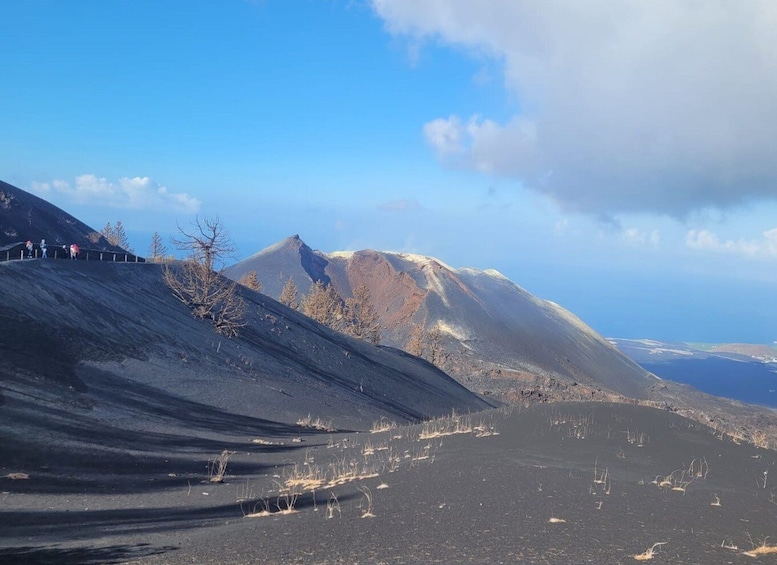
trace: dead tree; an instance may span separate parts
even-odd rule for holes
[[[100,232],[110,244],[121,248],[132,253],[134,252],[130,246],[128,238],[124,226],[120,220],[113,225],[109,221],[106,225]]]
[[[417,357],[422,357],[424,353],[425,332],[422,325],[416,325],[405,346],[405,351]]]
[[[427,347],[428,355],[427,360],[440,369],[444,369],[449,359],[450,355],[445,346],[444,340],[445,336],[444,332],[437,325],[428,332],[427,343]]]
[[[421,324],[412,332],[405,346],[405,350],[411,354],[424,359],[443,370],[450,359],[450,354],[445,345],[445,333],[437,326],[432,327],[432,329],[427,331]]]
[[[149,259],[153,262],[158,262],[162,261],[167,253],[167,249],[162,240],[162,238],[158,232],[154,232],[151,243],[149,247]]]
[[[366,341],[376,345],[380,344],[381,334],[378,314],[375,309],[367,285],[361,284],[354,289],[353,296],[345,301],[345,333]]]
[[[298,299],[298,288],[292,277],[290,276],[285,284],[279,297],[279,302],[284,305],[295,310],[299,308],[300,305]]]
[[[254,291],[261,292],[263,288],[263,284],[258,278],[257,272],[252,270],[239,278],[238,283]]]
[[[320,279],[312,285],[309,292],[302,301],[301,309],[302,313],[318,322],[338,331],[342,330],[343,320],[343,302],[339,295],[331,284],[325,284]]]
[[[195,218],[192,230],[186,231],[179,226],[180,237],[172,239],[174,244],[179,250],[186,252],[187,256],[180,264],[166,264],[163,271],[164,280],[175,296],[190,308],[194,317],[209,320],[219,333],[231,337],[238,335],[239,329],[245,325],[246,303],[237,291],[237,283],[228,279],[221,274],[224,258],[234,253],[234,245],[229,234],[217,218]]]

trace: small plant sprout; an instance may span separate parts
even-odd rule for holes
[[[706,479],[709,472],[709,466],[705,458],[698,459],[698,458],[692,461],[688,469],[688,474],[694,479]]]
[[[695,462],[699,460],[694,460],[688,469],[678,469],[666,476],[658,476],[650,483],[656,485],[661,488],[665,488],[672,491],[685,493],[688,486],[698,478],[705,479],[708,472],[706,464],[700,467]]]
[[[553,509],[551,504],[551,513],[550,511],[551,516],[548,520],[548,523],[557,524],[566,523],[566,520],[555,516],[555,511],[554,513]]]
[[[381,417],[379,421],[373,422],[371,430],[371,433],[378,433],[393,430],[398,427],[397,421],[389,420],[385,417]]]
[[[226,471],[229,458],[235,453],[225,449],[218,457],[210,461],[208,465],[208,482],[219,483],[223,482]]]
[[[603,505],[603,502],[604,501],[600,500],[596,503],[596,509],[600,511]]]
[[[244,501],[251,500],[255,498],[253,489],[250,485],[247,478],[244,485],[238,485],[237,489],[236,498],[236,502],[240,503]]]
[[[266,440],[262,438],[256,438],[251,440],[251,443],[262,445],[270,446],[279,445],[283,445],[283,442],[273,442],[275,441]]]
[[[718,495],[713,493],[714,500],[709,504],[712,506],[721,507],[722,505],[720,499]]]
[[[594,485],[599,485],[605,489],[604,492],[609,495],[611,491],[611,479],[607,468],[601,472],[598,471],[598,457],[595,463],[594,476],[593,481]],[[593,486],[588,491],[594,494]]]
[[[732,543],[731,544],[727,544],[725,539],[724,539],[721,544],[721,548],[732,550],[739,550],[738,546]]]
[[[334,518],[335,512],[341,517],[341,511],[339,502],[334,492],[331,492],[329,498],[327,502],[327,508],[326,519]]]
[[[604,484],[607,472],[605,469],[605,472],[600,475],[598,471],[598,457],[595,461],[594,477],[593,482],[596,484]]]
[[[481,438],[494,436],[499,435],[499,433],[492,424],[481,423],[474,427],[475,435],[476,438]]]
[[[688,486],[695,480],[694,478],[688,479],[686,474],[683,470],[678,478],[676,478],[672,474],[672,479],[673,483],[671,487],[671,491],[682,492],[684,495]]]
[[[474,429],[471,416],[467,415],[460,415],[454,410],[450,416],[438,418],[425,422],[423,425],[419,435],[419,440],[423,440],[459,434],[465,434],[472,433]]]
[[[668,543],[669,542],[657,542],[652,546],[642,553],[635,555],[633,559],[640,561],[648,560],[652,560],[656,552],[656,548],[661,545]]]
[[[389,487],[389,485],[387,483],[383,482],[376,487],[376,490],[381,490],[390,488]]]
[[[392,448],[387,455],[384,464],[384,469],[390,473],[392,473],[396,471],[400,468],[402,459],[400,455]]]
[[[317,430],[332,432],[338,431],[332,425],[331,421],[324,422],[319,418],[313,419],[309,413],[307,417],[298,419],[296,425],[307,428],[311,428]]]
[[[362,518],[374,518],[375,514],[372,512],[373,502],[371,490],[365,486],[359,486],[358,488],[364,496],[366,500],[366,509],[363,510]]]
[[[263,498],[255,502],[249,513],[244,513],[244,517],[249,518],[253,518],[269,516],[272,514],[270,508],[270,503],[267,498]],[[242,510],[242,503],[241,508]]]
[[[295,507],[299,494],[297,491],[286,490],[279,495],[276,501],[276,506],[280,514],[291,514],[296,512]]]
[[[767,488],[768,473],[768,469],[763,472],[762,477],[758,477],[757,476],[756,481],[759,486],[764,489]]]
[[[632,430],[628,429],[622,432],[626,434],[626,441],[631,444],[636,445],[636,447],[641,448],[645,446],[650,440],[649,436],[645,433],[638,430],[630,431]]]

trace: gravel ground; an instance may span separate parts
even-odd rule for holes
[[[139,564],[360,563],[630,563],[655,544],[654,563],[750,563],[750,545],[776,540],[775,452],[719,440],[709,428],[665,410],[621,404],[585,403],[493,408],[430,365],[390,348],[375,348],[327,330],[267,298],[247,291],[250,324],[238,340],[220,339],[206,322],[194,320],[160,283],[159,266],[56,261],[0,263],[4,292],[0,325],[0,563],[135,563]],[[214,463],[225,450],[229,456],[222,482],[213,482]],[[375,422],[397,423],[397,428],[376,434],[368,432]],[[441,417],[421,425],[419,418]],[[455,408],[460,416],[443,418]]]
[[[600,404],[549,404],[493,410],[379,433],[302,435],[299,442],[259,446],[232,438],[235,451],[223,483],[208,483],[205,468],[196,473],[197,458],[178,453],[179,463],[188,462],[194,471],[168,476],[162,453],[143,458],[159,475],[127,473],[124,487],[105,492],[67,493],[45,483],[53,479],[33,476],[27,481],[3,481],[0,561],[11,563],[129,563],[145,564],[224,563],[392,563],[629,563],[656,543],[654,563],[749,563],[753,560],[742,553],[776,532],[775,505],[768,475],[777,460],[775,452],[719,440],[707,428],[667,412],[637,406]],[[291,514],[281,512],[289,503],[279,494],[292,476],[343,476],[345,469],[373,476],[300,492]],[[106,485],[114,480],[114,470],[106,464]],[[266,516],[245,517],[268,508]],[[426,438],[455,430],[462,433]],[[672,485],[658,486],[669,475]]]

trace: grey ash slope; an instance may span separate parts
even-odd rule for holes
[[[49,246],[69,245],[75,243],[84,249],[93,249],[101,251],[124,252],[121,248],[112,245],[95,230],[61,209],[38,197],[0,180],[0,250],[16,244],[30,240],[36,244],[45,238]]]
[[[248,324],[238,338],[230,340],[218,336],[207,322],[193,319],[185,305],[177,301],[163,284],[160,265],[46,260],[0,262],[0,276],[4,289],[0,320],[0,434],[3,438],[0,454],[5,467],[46,468],[52,472],[64,465],[74,473],[83,471],[82,449],[123,461],[132,451],[145,451],[162,441],[173,457],[178,450],[222,450],[211,439],[216,434],[236,434],[243,438],[298,434],[297,421],[309,415],[338,429],[364,430],[383,415],[400,423],[448,413],[452,410],[476,411],[490,406],[452,379],[424,361],[388,348],[378,348],[332,331],[258,293],[241,289],[248,304]]]
[[[552,394],[554,388],[561,388],[582,398],[604,391],[635,398],[647,398],[657,379],[628,358],[574,315],[556,304],[536,298],[497,272],[452,268],[433,258],[406,254],[368,250],[349,253],[325,253],[313,250],[294,235],[226,269],[228,276],[235,279],[255,270],[269,296],[278,297],[285,281],[291,277],[303,294],[315,280],[330,281],[344,298],[359,284],[367,284],[380,315],[384,341],[396,347],[404,347],[417,327],[442,329],[450,356],[444,369],[474,390],[496,392],[509,401],[537,393],[543,395]]]

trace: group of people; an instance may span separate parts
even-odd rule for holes
[[[73,243],[68,248],[67,244],[62,246],[63,254],[71,259],[77,259],[80,251],[78,244]],[[25,244],[27,251],[27,258],[34,258],[34,245],[29,239]],[[47,258],[47,245],[45,239],[42,238],[39,246],[41,251],[41,258]]]

